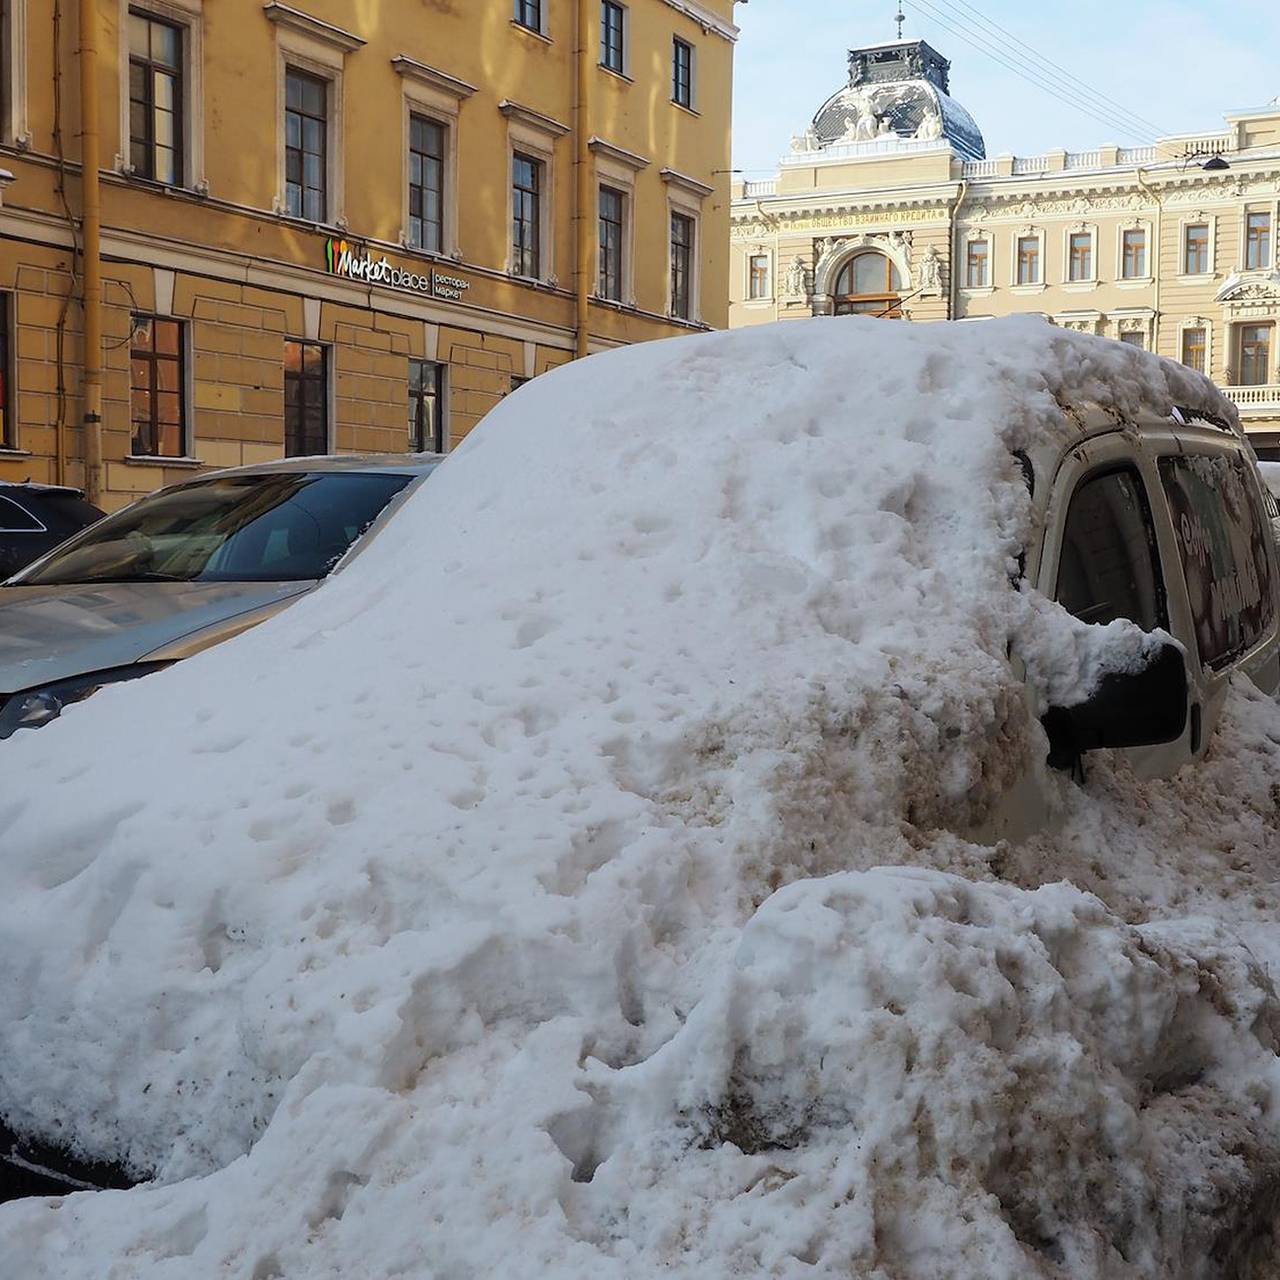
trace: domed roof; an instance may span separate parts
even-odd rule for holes
[[[965,159],[985,159],[985,143],[980,130],[966,109],[948,94],[950,64],[924,41],[905,41],[850,52],[850,83],[831,97],[815,115],[809,137],[811,146],[821,149],[840,142],[865,141],[891,137],[921,140],[945,140]]]

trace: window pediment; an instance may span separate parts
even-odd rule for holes
[[[342,28],[314,17],[279,0],[267,0],[263,7],[264,14],[271,22],[291,29],[346,53],[355,51],[366,44],[365,39]]]

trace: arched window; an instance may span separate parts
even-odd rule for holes
[[[837,277],[833,294],[835,314],[866,314],[896,317],[900,315],[899,306],[903,285],[901,275],[895,264],[885,255],[876,251],[868,251],[856,255],[843,267]]]

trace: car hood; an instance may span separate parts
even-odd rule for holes
[[[13,693],[79,675],[134,664],[167,645],[250,612],[283,603],[314,588],[314,581],[253,583],[116,583],[49,586],[13,586],[0,588],[0,694]]]

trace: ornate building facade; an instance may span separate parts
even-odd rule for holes
[[[1280,103],[1227,116],[1222,130],[1160,140],[1152,146],[989,158],[981,131],[950,93],[948,61],[922,41],[904,41],[850,53],[850,81],[822,106],[770,180],[736,184],[732,211],[731,326],[814,315],[856,313],[920,320],[967,320],[1032,312],[1061,325],[1143,346],[1208,372],[1236,403],[1260,455],[1280,460],[1280,284],[1276,240],[1280,209]]]
[[[380,0],[0,0],[0,478],[81,484],[107,508],[200,470],[305,453],[448,449],[518,384],[578,354],[727,324],[730,114],[735,0]]]

